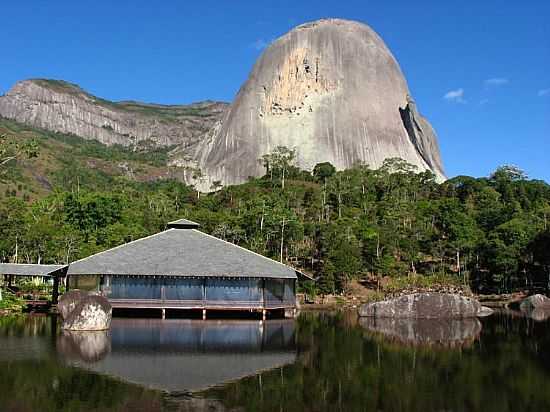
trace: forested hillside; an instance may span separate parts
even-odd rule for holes
[[[456,177],[439,185],[431,172],[415,173],[414,167],[399,159],[388,159],[378,171],[361,164],[339,173],[328,163],[317,165],[312,174],[293,167],[294,152],[282,147],[261,159],[267,174],[241,185],[221,188],[215,183],[213,193],[202,194],[173,178],[178,176],[163,165],[163,153],[133,152],[31,130],[16,130],[20,125],[3,121],[4,132],[17,133],[19,143],[36,142],[38,157],[29,156],[21,149],[18,158],[1,165],[2,191],[0,195],[0,261],[65,263],[164,229],[167,222],[183,217],[200,222],[205,231],[311,273],[317,279],[316,288],[324,293],[342,290],[349,279],[369,280],[418,274],[428,277],[451,277],[472,285],[477,291],[499,290],[536,285],[546,287],[550,274],[550,185],[542,181],[529,180],[519,168],[506,166],[499,168],[488,178]]]
[[[10,160],[0,172],[0,196],[15,196],[28,200],[32,200],[43,197],[54,190],[81,186],[91,189],[97,187],[108,187],[113,179],[124,178],[140,181],[146,181],[164,178],[178,178],[183,172],[166,166],[169,148],[153,148],[143,145],[130,148],[114,145],[109,147],[95,141],[89,141],[72,135],[50,132],[25,125],[0,117],[0,134],[4,141],[0,143],[7,153],[11,152],[14,144],[31,145],[39,156],[20,156],[16,163]],[[0,163],[3,154],[0,150]]]

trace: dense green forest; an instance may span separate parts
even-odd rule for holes
[[[381,168],[374,170],[363,164],[338,173],[330,163],[318,164],[311,173],[293,167],[295,152],[281,147],[260,159],[267,173],[261,178],[250,178],[248,183],[222,188],[214,181],[212,194],[200,194],[192,187],[170,178],[139,181],[127,176],[113,176],[99,170],[76,166],[71,161],[57,168],[50,193],[33,199],[14,190],[0,193],[0,262],[65,263],[165,229],[166,222],[182,217],[198,221],[206,232],[278,260],[286,262],[314,276],[316,289],[325,293],[340,292],[351,279],[375,281],[384,277],[415,276],[452,278],[471,285],[477,291],[505,291],[532,286],[547,287],[550,275],[550,186],[543,181],[531,180],[518,168],[504,165],[487,178],[460,176],[439,184],[431,172],[416,173],[415,167],[399,159],[387,159]],[[5,144],[4,157],[10,151],[22,158],[35,156],[33,144],[8,148]],[[18,163],[14,160],[3,165],[3,182],[16,179]],[[94,150],[109,162],[110,149]],[[112,151],[113,160],[119,160],[124,152],[118,149]]]

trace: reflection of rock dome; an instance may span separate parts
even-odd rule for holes
[[[209,321],[138,319],[119,319],[112,320],[111,337],[111,350],[108,356],[94,363],[81,363],[68,356],[69,362],[96,372],[113,376],[129,382],[171,392],[196,391],[295,362],[294,320],[286,320],[261,322],[255,321]]]
[[[337,19],[325,19],[298,26],[272,43],[261,56],[221,122],[203,143],[199,155],[199,166],[212,181],[219,180],[226,184],[241,183],[249,177],[262,175],[264,171],[257,160],[280,145],[296,149],[298,166],[311,170],[316,163],[330,162],[338,169],[345,169],[361,162],[379,168],[386,158],[399,157],[424,170],[432,170],[441,180],[444,176],[436,135],[428,121],[420,115],[410,95],[407,83],[396,60],[381,38],[368,26],[359,22]]]
[[[371,318],[361,318],[359,322],[363,327],[369,331],[381,334],[386,338],[392,339],[405,344],[410,344],[416,346],[426,346],[459,347],[471,345],[479,336],[481,332],[482,326],[480,322],[477,318],[460,319],[416,319],[394,318]]]

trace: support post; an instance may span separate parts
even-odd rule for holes
[[[206,292],[206,280],[204,277],[202,280],[202,302],[203,308],[206,307],[206,297],[207,299]]]
[[[202,319],[205,320],[206,320],[206,309],[203,309],[202,312]]]
[[[264,277],[262,280],[262,321],[265,321],[266,319],[266,295],[265,291],[266,287],[266,280]]]
[[[55,274],[54,279],[52,294],[52,304],[56,305],[58,303],[59,291],[59,276]]]
[[[162,319],[164,320],[166,316],[166,311],[163,307],[162,312]]]

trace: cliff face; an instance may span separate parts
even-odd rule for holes
[[[257,176],[264,173],[257,159],[281,145],[296,149],[298,165],[309,170],[319,162],[331,162],[338,169],[345,169],[360,161],[378,168],[386,158],[400,157],[422,170],[430,169],[441,179],[445,179],[436,136],[428,121],[419,114],[411,98],[406,81],[395,59],[379,36],[366,25],[350,21],[331,19],[305,24],[297,27],[270,45],[256,63],[247,81],[241,88],[235,100],[220,122],[201,143],[197,155],[199,166],[206,174],[205,189],[211,181],[219,180],[226,185],[244,182],[248,176]]]
[[[125,146],[139,145],[152,146],[181,146],[185,152],[193,152],[200,138],[221,116],[228,104],[216,102],[203,102],[189,105],[171,106],[148,104],[133,102],[111,102],[92,96],[75,85],[61,81],[36,79],[18,82],[10,91],[0,98],[0,116],[47,130],[76,135],[86,139],[96,140],[107,145],[119,144]]]

